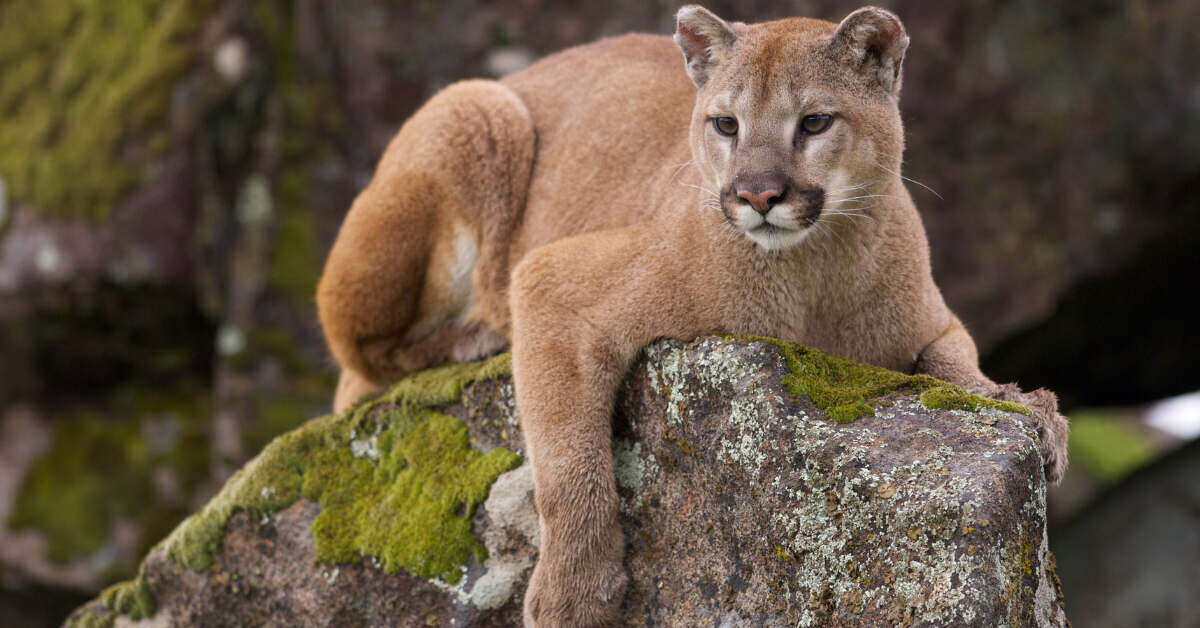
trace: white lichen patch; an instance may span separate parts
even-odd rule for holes
[[[769,389],[755,379],[762,376],[762,366],[736,358],[737,345],[707,338],[696,345],[694,351],[688,353],[680,343],[660,343],[647,350],[647,362],[653,365],[648,374],[652,386],[666,397],[668,426],[681,429],[689,423],[689,416],[702,398],[710,395],[715,391],[743,391],[752,395],[760,395]],[[700,384],[693,390],[685,389],[689,381]]]
[[[719,459],[723,462],[753,471],[756,477],[762,473],[767,456],[759,448],[766,439],[769,427],[786,420],[783,400],[777,387],[766,385],[766,374],[760,363],[738,357],[739,345],[711,339],[698,342],[693,351],[686,352],[680,344],[660,343],[649,353],[652,363],[659,365],[658,369],[649,369],[652,386],[666,397],[667,427],[686,433],[686,429],[693,421],[694,408],[701,407],[700,398],[712,396],[716,390],[731,397],[727,422],[737,431],[721,441]]]
[[[519,417],[515,400],[515,393],[514,388],[510,380],[506,380],[499,386],[496,406],[504,421],[511,427],[519,429]]]
[[[1063,610],[1057,603],[1057,589],[1050,581],[1049,576],[1046,569],[1038,569],[1038,584],[1035,593],[1035,600],[1034,615],[1038,625],[1062,626],[1068,623]],[[1041,566],[1047,564],[1049,550],[1047,532],[1043,527],[1043,534],[1038,548],[1037,565]]]
[[[436,585],[451,594],[461,604],[469,604],[484,610],[500,608],[520,595],[522,582],[533,565],[533,558],[527,553],[514,552],[513,540],[518,539],[536,549],[540,544],[540,526],[534,503],[534,484],[531,464],[526,462],[518,468],[503,474],[494,482],[483,505],[488,523],[481,536],[489,555],[483,565],[484,573],[473,579],[467,577],[469,569],[463,567],[463,576],[457,585],[451,586],[441,581],[433,581]]]
[[[737,428],[738,433],[734,438],[722,440],[719,459],[724,462],[753,470],[756,476],[762,471],[767,455],[759,446],[766,440],[768,426],[779,419],[779,403],[765,403],[764,394],[761,388],[748,389],[748,394],[734,399],[730,407],[729,423]]]
[[[684,426],[685,421],[682,415],[688,406],[688,398],[683,390],[682,383],[685,373],[682,366],[682,352],[676,347],[674,351],[667,350],[657,357],[661,368],[655,375],[661,374],[661,379],[656,376],[652,381],[665,392],[667,405],[666,410],[668,426],[679,428]]]
[[[331,585],[335,583],[340,574],[340,568],[335,568],[328,570],[323,569],[320,573],[321,577],[325,580],[326,583]]]
[[[354,432],[351,433],[351,438],[349,445],[352,455],[357,458],[364,458],[369,459],[375,462],[379,461],[381,453],[378,447],[378,437],[382,429],[382,424],[377,424],[374,433],[369,436],[359,436]]]
[[[452,585],[440,578],[433,578],[426,581],[450,595],[460,604],[469,604],[471,599],[469,589],[468,568],[465,564],[458,567],[460,575],[458,578],[458,584]]]
[[[518,593],[518,588],[526,572],[532,565],[532,561],[528,556],[511,560],[495,560],[489,559],[485,564],[487,571],[474,583],[468,596],[468,601],[480,609],[493,609],[501,607],[513,598],[514,593]]]
[[[527,461],[518,468],[500,475],[493,484],[483,505],[492,524],[506,531],[518,534],[536,548],[540,545],[540,530],[537,512],[534,503],[534,483],[532,466]]]
[[[629,497],[622,499],[620,507],[623,513],[628,514],[643,505],[643,485],[657,479],[661,471],[657,458],[648,450],[643,450],[641,443],[616,438],[613,445],[614,470],[618,486],[629,493]]]

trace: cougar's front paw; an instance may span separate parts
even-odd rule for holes
[[[1041,388],[1027,393],[1021,391],[1017,385],[1010,383],[985,388],[976,392],[995,399],[1019,403],[1029,408],[1035,420],[1044,464],[1044,471],[1048,481],[1055,484],[1060,482],[1068,466],[1068,448],[1069,420],[1058,412],[1058,403],[1056,395],[1047,389]]]
[[[1058,404],[1056,396],[1049,390],[1042,388],[1025,394],[1022,403],[1031,409],[1035,417],[1043,456],[1045,473],[1048,480],[1055,484],[1060,482],[1068,466],[1068,450],[1069,422],[1067,418],[1058,412]]]
[[[529,582],[524,602],[524,623],[527,628],[603,626],[618,626],[620,608],[628,580],[620,558],[614,561],[574,568],[551,567],[556,561],[543,559],[539,561]]]

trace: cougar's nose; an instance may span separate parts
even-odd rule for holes
[[[755,194],[750,192],[742,191],[738,191],[738,197],[749,203],[755,210],[761,214],[767,214],[774,205],[782,201],[783,195],[782,191],[772,189],[767,191]]]
[[[762,178],[749,178],[735,183],[736,196],[749,204],[760,214],[766,215],[773,206],[783,201],[787,190],[786,182],[774,177],[766,177]]]

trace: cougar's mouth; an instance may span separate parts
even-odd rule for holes
[[[776,233],[804,231],[817,222],[821,214],[821,209],[798,211],[791,207],[786,207],[774,210],[766,216],[761,218],[761,223],[747,230],[748,232],[759,231],[766,233]]]
[[[750,230],[750,232],[759,235],[773,235],[789,231],[794,231],[794,229],[783,227],[764,221],[761,225]]]
[[[811,224],[802,220],[795,226],[782,226],[765,220],[757,226],[744,231],[747,237],[764,249],[770,251],[778,251],[788,249],[798,244],[808,237],[811,231]]]

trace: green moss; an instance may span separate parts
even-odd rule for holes
[[[971,394],[959,387],[951,385],[943,385],[928,390],[921,394],[920,400],[925,407],[932,409],[938,409],[976,411],[986,408],[1027,415],[1031,413],[1028,408],[1020,404],[986,398]]]
[[[448,366],[418,373],[396,384],[379,398],[362,404],[342,415],[321,417],[277,438],[236,474],[210,503],[178,527],[162,544],[171,560],[189,569],[202,572],[213,563],[230,516],[242,510],[259,517],[285,508],[301,497],[320,503],[323,511],[311,525],[319,561],[356,562],[364,556],[376,556],[390,574],[403,569],[417,576],[458,582],[460,566],[473,554],[482,561],[484,549],[471,533],[471,516],[497,476],[519,464],[519,456],[500,448],[484,454],[471,448],[465,426],[456,419],[431,411],[429,407],[457,401],[464,383],[509,374],[512,365],[508,354],[482,363]]]
[[[977,410],[981,408],[992,408],[1029,415],[1029,410],[1017,404],[992,400],[970,394],[960,388],[926,375],[909,375],[878,367],[865,365],[790,342],[771,338],[754,336],[729,336],[729,338],[768,343],[777,347],[785,359],[791,373],[782,380],[783,387],[795,397],[805,396],[830,419],[840,423],[849,423],[865,416],[874,416],[874,407],[868,402],[888,394],[899,391],[920,392],[922,404],[931,409],[948,409]]]
[[[68,618],[63,628],[112,628],[118,615],[125,615],[135,621],[151,617],[155,612],[156,606],[152,593],[147,585],[144,573],[140,571],[134,579],[112,585],[101,592],[94,602],[84,607]]]
[[[455,418],[427,411],[386,418],[396,426],[381,435],[379,464],[352,458],[347,448],[332,450],[318,466],[323,472],[306,474],[303,495],[308,499],[322,502],[322,512],[311,525],[319,561],[336,563],[356,562],[364,555],[378,556],[385,571],[392,574],[402,569],[423,578],[438,578],[455,585],[461,576],[459,569],[473,554],[480,563],[486,559],[486,550],[471,532],[471,518],[478,504],[483,501],[496,477],[520,464],[519,456],[500,448],[485,455],[469,447],[466,425]]]
[[[78,610],[63,623],[64,628],[113,628],[118,613],[112,610],[102,606],[89,605],[88,607]]]
[[[1118,414],[1101,410],[1083,410],[1072,414],[1069,452],[1072,460],[1105,484],[1113,484],[1152,459],[1154,452],[1153,446],[1146,434],[1138,430]]]
[[[47,535],[49,558],[63,562],[91,557],[110,538],[113,521],[120,518],[138,523],[142,550],[169,531],[186,514],[180,501],[185,501],[207,473],[208,455],[205,419],[210,415],[207,394],[198,386],[184,385],[171,390],[129,385],[116,390],[107,401],[107,414],[123,420],[107,419],[92,412],[57,420],[52,448],[32,466],[15,501],[8,523],[11,528],[34,528]],[[170,469],[179,486],[182,500],[167,502],[154,490],[152,479],[156,469]],[[117,575],[128,575],[131,565],[115,565]]]
[[[399,404],[405,406],[430,406],[450,403],[459,400],[463,385],[472,381],[500,378],[511,374],[512,365],[510,353],[504,353],[482,363],[452,364],[416,373],[397,383],[387,392],[374,402],[363,405],[356,409],[358,413],[368,410],[375,405],[382,403]]]
[[[825,411],[827,417],[839,423],[850,423],[865,416],[874,416],[874,407],[864,401],[856,401],[851,402],[826,408]],[[792,395],[796,395],[796,391],[792,391]]]
[[[165,141],[146,132],[162,122],[169,105],[171,80],[186,68],[194,52],[185,41],[195,32],[208,0],[141,0],[134,2],[108,2],[93,0],[11,0],[0,5],[0,119],[0,175],[8,181],[14,202],[28,202],[43,212],[103,218],[120,195],[142,178],[131,157],[142,159],[161,150]]]
[[[147,585],[143,574],[139,574],[135,579],[113,585],[103,591],[99,597],[106,606],[120,614],[128,615],[131,619],[136,620],[147,618],[154,614],[156,607],[153,597]]]

